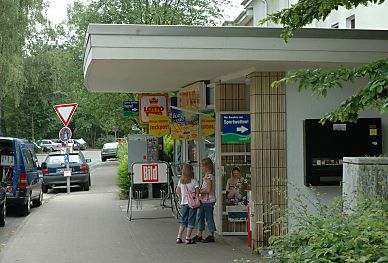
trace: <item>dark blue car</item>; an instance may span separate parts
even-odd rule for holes
[[[7,206],[15,206],[20,211],[22,215],[27,215],[30,213],[31,205],[40,206],[43,200],[42,185],[43,180],[37,157],[34,152],[33,145],[27,141],[15,138],[4,137],[0,137],[0,180],[6,192],[6,202]]]
[[[50,153],[46,158],[45,162],[42,163],[43,183],[43,192],[47,192],[49,188],[61,186],[66,186],[67,180],[64,174],[65,169],[66,171],[65,153]],[[81,151],[76,151],[69,154],[69,167],[71,170],[70,185],[77,185],[81,187],[83,191],[88,191],[91,184],[90,173],[89,165],[88,164],[91,160],[85,158]]]

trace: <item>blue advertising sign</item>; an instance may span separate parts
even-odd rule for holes
[[[250,114],[221,114],[222,126],[222,143],[249,143],[251,139],[250,115]]]
[[[123,103],[124,115],[125,116],[138,116],[139,114],[139,102],[137,101],[126,101]]]

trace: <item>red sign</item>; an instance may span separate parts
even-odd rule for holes
[[[70,122],[71,118],[74,113],[76,109],[78,104],[76,103],[71,103],[73,104],[69,104],[55,105],[54,108],[57,114],[65,126],[68,126],[69,122]]]
[[[157,182],[158,182],[159,178],[158,173],[158,165],[156,164],[143,164],[142,167],[142,180],[144,183]]]

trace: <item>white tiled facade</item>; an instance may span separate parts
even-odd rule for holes
[[[325,21],[315,21],[307,27],[322,28],[331,28],[348,29],[352,28],[361,29],[388,29],[388,0],[380,5],[376,4],[371,4],[367,6],[361,6],[348,10],[342,7],[332,12]],[[236,18],[235,23],[240,26],[249,26],[280,27],[282,26],[271,22],[263,25],[259,25],[259,21],[267,15],[288,7],[298,2],[295,0],[246,0],[241,3],[245,8],[243,12]]]

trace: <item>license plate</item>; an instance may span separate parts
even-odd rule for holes
[[[57,172],[58,173],[63,174],[64,173],[64,169],[62,168],[60,168],[56,170]]]

